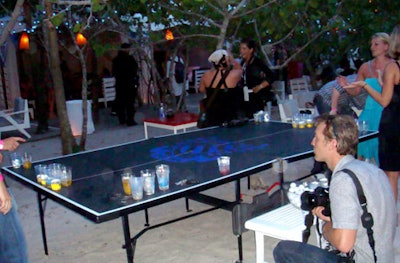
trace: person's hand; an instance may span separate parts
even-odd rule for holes
[[[337,113],[337,109],[331,109],[331,112],[330,110],[329,115],[336,115]]]
[[[260,85],[256,85],[252,90],[253,90],[253,93],[257,93],[262,89],[261,84]]]
[[[340,86],[344,87],[348,85],[349,85],[347,78],[343,76],[338,76],[336,79],[336,80]]]
[[[3,215],[7,214],[10,210],[12,206],[12,202],[11,197],[5,185],[4,181],[1,181],[0,184],[0,213],[4,214]]]
[[[17,149],[21,142],[25,142],[26,140],[20,137],[10,137],[3,140],[3,150],[6,150],[13,151]]]
[[[331,218],[322,214],[322,212],[325,208],[322,206],[317,206],[319,207],[315,207],[312,211],[313,215],[315,215],[322,220],[326,222],[330,222],[331,220]]]
[[[354,81],[356,82],[349,83],[345,86],[341,86],[345,89],[363,88],[364,88],[365,84],[366,85],[365,81]]]

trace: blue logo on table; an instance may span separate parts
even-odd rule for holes
[[[202,163],[204,162],[215,161],[216,157],[223,155],[230,155],[234,153],[238,153],[267,149],[268,144],[255,145],[247,144],[244,142],[237,141],[233,142],[224,140],[214,137],[209,137],[207,138],[200,138],[190,139],[179,142],[174,145],[162,146],[154,148],[150,151],[151,156],[156,159],[162,159],[177,163],[194,162]]]

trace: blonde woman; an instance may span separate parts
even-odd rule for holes
[[[352,89],[363,89],[376,101],[383,107],[383,109],[379,126],[379,165],[382,170],[384,170],[390,181],[396,200],[398,197],[398,179],[400,171],[400,97],[400,24],[394,27],[390,40],[389,54],[395,61],[389,62],[385,67],[383,73],[383,83],[381,92],[375,90],[368,82],[363,80],[355,82],[345,86],[345,88]]]
[[[374,58],[361,66],[357,77],[357,81],[364,81],[370,85],[377,92],[381,93],[382,89],[381,82],[382,84],[382,73],[386,65],[392,61],[394,61],[388,56],[390,36],[386,33],[380,32],[374,34],[371,39],[370,46],[371,53]],[[359,121],[367,121],[369,130],[378,130],[380,121],[381,114],[383,107],[369,95],[368,95],[362,112],[359,117]],[[379,165],[378,150],[378,139],[376,138],[359,144],[357,152],[359,159],[368,160]],[[359,94],[367,91],[363,91],[361,87],[358,88],[347,90],[351,95]]]

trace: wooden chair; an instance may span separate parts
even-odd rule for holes
[[[23,134],[28,138],[31,138],[31,136],[25,129],[30,128],[30,120],[28,104],[27,100],[20,97],[17,97],[15,100],[13,109],[6,110],[0,111],[0,132],[3,132],[17,130]]]
[[[108,106],[108,102],[111,102],[115,100],[116,93],[115,89],[115,85],[116,81],[114,77],[110,77],[106,78],[103,78],[102,83],[103,94],[103,98],[99,98],[98,102],[104,102],[104,105],[106,109]]]

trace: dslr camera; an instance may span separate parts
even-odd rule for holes
[[[301,196],[301,209],[306,211],[310,211],[316,207],[321,206],[325,208],[322,213],[326,216],[330,216],[331,215],[330,206],[329,193],[329,189],[327,188],[322,187],[318,187],[313,191],[304,191]]]

